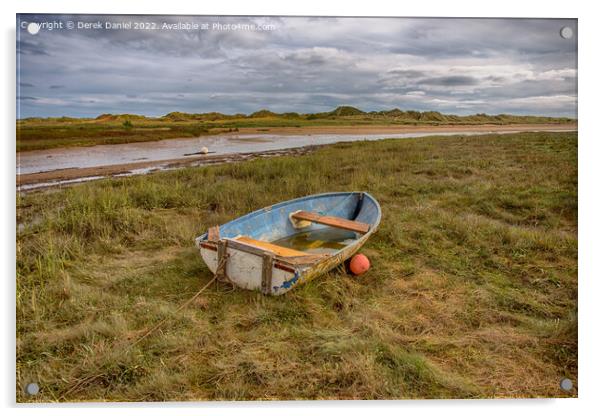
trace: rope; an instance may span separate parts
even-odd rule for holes
[[[178,307],[174,313],[176,313],[180,311],[191,303],[199,296],[203,293],[205,289],[209,287],[209,286],[217,277],[215,274],[214,277],[202,288],[192,297],[181,305],[182,306]],[[126,351],[130,349],[155,331],[159,328],[166,322],[167,322],[168,318],[161,321],[128,346],[126,349]]]
[[[75,385],[71,387],[60,396],[59,401],[64,400],[65,396],[78,390],[95,379],[102,376],[104,373],[97,373],[79,379]],[[134,346],[140,342],[161,327],[169,318],[165,318],[157,324],[148,330],[136,340],[125,347],[125,351],[129,351]],[[194,295],[176,309],[175,313],[179,312],[191,303],[197,298],[217,279],[217,275],[213,275],[215,276]],[[98,370],[98,366],[95,370]]]

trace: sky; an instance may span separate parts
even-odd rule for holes
[[[228,114],[249,113],[262,109],[278,112],[308,113],[329,111],[340,105],[351,105],[368,112],[398,108],[402,110],[437,111],[448,114],[502,113],[577,117],[577,21],[572,19],[482,19],[263,17],[78,15],[17,15],[17,117],[95,117],[104,113],[131,113],[157,117],[173,111],[196,113],[217,111]],[[572,28],[573,36],[567,39],[559,35],[563,27]]]

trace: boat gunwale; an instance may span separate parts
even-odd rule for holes
[[[377,216],[374,222],[369,223],[370,227],[369,231],[356,240],[356,243],[346,246],[335,252],[331,253],[333,257],[348,247],[354,245],[361,240],[368,237],[373,234],[378,227],[380,223],[382,215],[382,211],[380,205],[376,199],[366,191],[350,191],[348,192],[331,192],[309,195],[281,202],[261,208],[227,222],[224,224],[220,225],[220,228],[227,224],[237,221],[247,220],[263,212],[267,212],[293,203],[300,202],[307,199],[311,199],[329,196],[334,196],[358,194],[370,198],[377,208]],[[198,248],[201,248],[201,243],[208,242],[208,231],[194,239]]]

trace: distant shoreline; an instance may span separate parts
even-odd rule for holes
[[[300,155],[310,152],[324,145],[311,145],[295,148],[289,148],[265,151],[214,155],[201,155],[193,157],[148,161],[83,168],[72,168],[17,175],[17,186],[26,188],[32,185],[46,183],[53,187],[52,182],[75,181],[79,179],[129,175],[138,170],[145,170],[149,171],[171,169],[193,166],[227,163],[251,159],[259,157],[269,157],[296,154]],[[289,127],[261,128],[242,128],[236,133],[230,133],[222,135],[238,135],[267,134],[271,135],[328,134],[358,134],[431,133],[435,136],[439,133],[467,132],[467,131],[488,133],[548,131],[576,131],[577,123],[573,125],[559,125],[555,124],[539,125],[519,125],[497,126],[491,125],[469,126],[333,126],[329,127],[315,126],[299,128]],[[36,150],[24,153],[44,155],[45,150]],[[146,143],[151,146],[158,142]]]
[[[204,132],[194,135],[172,132],[166,135],[166,127],[160,128],[145,128],[137,129],[145,132],[145,136],[128,138],[114,137],[108,129],[106,133],[101,129],[96,129],[95,134],[99,135],[88,142],[76,143],[77,138],[54,138],[54,134],[50,135],[51,129],[44,135],[44,127],[39,127],[37,142],[41,144],[31,147],[26,147],[31,143],[26,139],[21,139],[17,134],[17,154],[29,152],[42,152],[49,149],[55,149],[75,147],[93,147],[99,145],[115,145],[127,143],[162,141],[166,140],[198,137],[203,138],[214,136],[230,136],[256,134],[287,135],[350,134],[384,134],[407,133],[437,132],[488,131],[523,131],[576,130],[578,122],[566,122],[564,123],[535,123],[497,124],[488,123],[478,124],[443,124],[437,125],[425,124],[421,125],[407,124],[345,124],[329,125],[279,126],[261,125],[256,127],[218,128],[212,128]],[[80,134],[78,129],[76,134]]]
[[[321,113],[276,113],[263,109],[250,114],[194,113],[172,112],[160,117],[150,117],[134,114],[102,114],[95,118],[54,117],[48,118],[34,117],[17,120],[17,137],[16,150],[20,152],[53,148],[76,147],[88,147],[97,145],[148,142],[170,139],[192,138],[228,134],[253,134],[258,133],[287,134],[378,134],[446,130],[485,129],[489,130],[503,128],[517,129],[530,128],[541,128],[549,125],[575,127],[578,121],[572,118],[525,115],[499,114],[495,115],[480,113],[469,115],[442,114],[436,111],[421,111],[393,109],[388,111],[374,111],[366,112],[351,106],[340,106],[332,111]]]
[[[242,127],[236,132],[223,133],[225,135],[260,134],[294,135],[303,134],[374,134],[428,132],[432,132],[436,134],[437,132],[490,131],[513,131],[518,130],[522,131],[573,130],[577,130],[577,123],[539,124],[517,124],[497,125],[493,124],[463,125],[452,124],[446,125],[376,125],[322,126],[284,127]]]

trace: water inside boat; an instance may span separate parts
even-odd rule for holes
[[[272,242],[273,244],[312,254],[331,254],[336,252],[348,245],[354,243],[357,237],[355,232],[342,229],[328,227],[322,229],[294,234]]]

